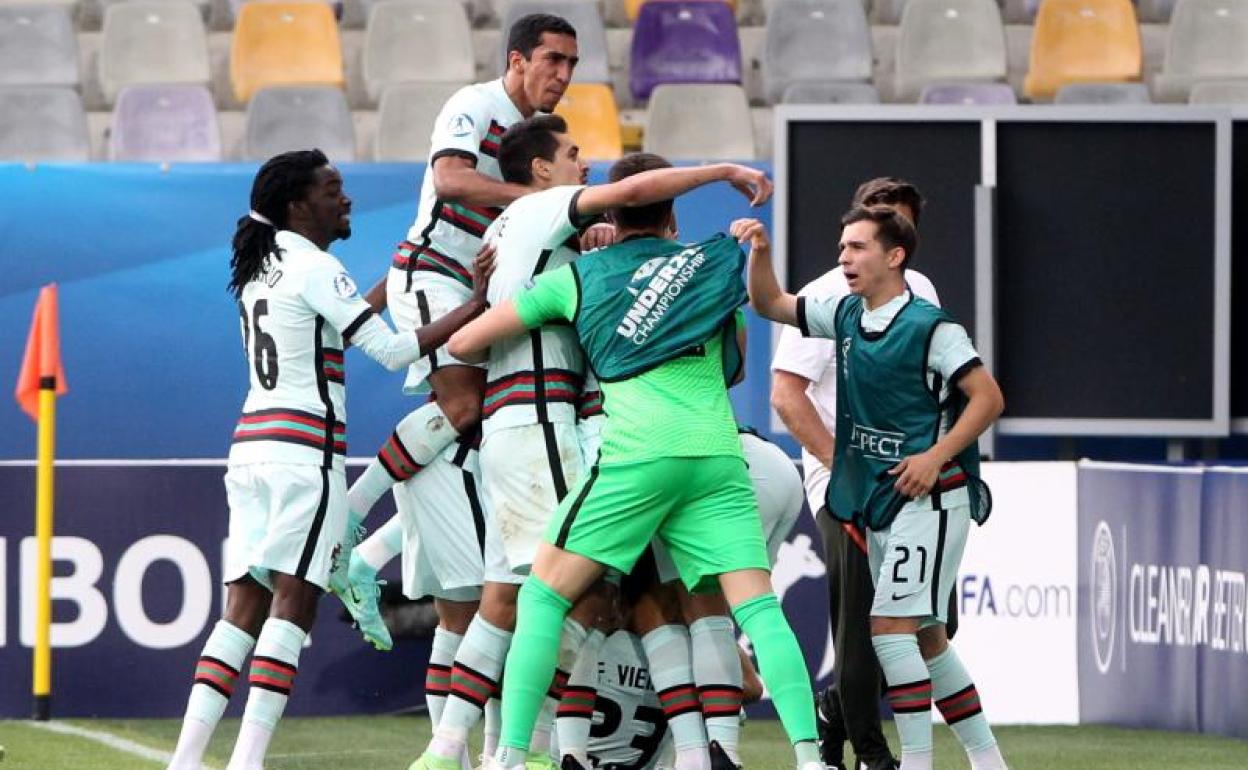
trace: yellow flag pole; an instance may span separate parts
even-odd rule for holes
[[[33,719],[46,721],[50,718],[51,678],[51,598],[53,515],[56,377],[44,377],[40,379],[37,451],[36,497],[37,579],[37,596],[33,683],[34,707]]]

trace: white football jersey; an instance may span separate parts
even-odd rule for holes
[[[501,79],[465,86],[449,99],[438,116],[431,138],[430,152],[422,183],[417,216],[408,233],[407,248],[399,248],[406,265],[397,256],[393,266],[399,269],[429,269],[454,276],[470,284],[472,262],[480,248],[482,235],[502,210],[495,207],[472,206],[444,201],[437,196],[433,181],[433,164],[440,156],[457,155],[473,158],[478,173],[502,181],[498,160],[499,144],[504,131],[524,118],[506,93]]]
[[[262,270],[244,287],[238,303],[243,346],[250,384],[229,456],[230,463],[279,462],[341,468],[346,452],[346,428],[344,342],[374,315],[339,260],[292,231],[278,231],[276,238],[281,258],[270,256]]]
[[[639,638],[628,631],[617,631],[605,641],[599,654],[599,672],[595,710],[587,752],[598,768],[611,767],[620,770],[647,770],[656,764],[667,729],[666,719],[650,681],[647,660]]]
[[[547,325],[523,335],[496,343],[490,351],[483,411],[483,431],[486,436],[502,428],[550,422],[574,423],[584,378],[585,361],[574,330],[568,325]],[[570,263],[579,255],[578,232],[583,226],[576,214],[576,200],[584,186],[561,186],[523,196],[507,207],[486,233],[485,240],[497,246],[495,270],[489,284],[488,299],[492,306],[518,295],[538,275]]]

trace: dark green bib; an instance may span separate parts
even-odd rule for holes
[[[932,337],[939,323],[952,321],[946,312],[920,298],[911,298],[884,331],[872,333],[861,329],[864,301],[860,296],[849,296],[838,304],[835,320],[837,350],[836,439],[832,473],[827,494],[827,507],[834,518],[876,530],[887,528],[900,509],[909,501],[893,488],[896,478],[886,472],[905,457],[926,451],[937,442],[943,419],[952,426],[965,406],[965,397],[954,387],[945,402],[940,401],[941,382],[927,383],[927,363]],[[971,498],[972,516],[980,524],[987,519],[991,506],[990,494],[980,478],[978,445],[973,442],[942,472],[935,491],[966,485]]]
[[[574,322],[584,351],[599,381],[610,382],[633,377],[674,358],[700,349],[714,334],[735,335],[734,312],[747,298],[742,275],[745,257],[734,238],[721,234],[691,246],[659,238],[637,238],[582,256],[572,265],[579,287],[579,303]],[[737,351],[735,343],[724,350]]]

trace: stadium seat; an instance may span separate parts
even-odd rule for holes
[[[741,86],[729,84],[667,84],[657,86],[651,95],[646,115],[643,145],[645,151],[659,154],[671,160],[749,160],[755,158],[755,140],[748,100]]]
[[[334,162],[355,160],[355,138],[352,116],[342,90],[331,86],[290,86],[265,88],[257,91],[248,107],[246,115],[244,160],[263,161],[279,153],[296,149],[319,148]]]
[[[85,161],[89,159],[90,149],[86,117],[79,94],[72,89],[52,87],[0,87],[0,161]]]
[[[1248,105],[1248,81],[1217,81],[1197,84],[1189,91],[1188,103],[1194,105]]]
[[[639,15],[641,7],[649,0],[624,0],[627,17],[630,22],[635,22]],[[728,4],[735,14],[738,6],[737,0],[720,0]]]
[[[1050,100],[1061,86],[1076,82],[1117,82],[1140,79],[1142,61],[1140,36],[1134,8],[1129,0],[1043,0],[1038,12],[1031,45],[1029,70],[1026,76],[1024,90],[1028,97],[1037,100]]]
[[[929,84],[964,80],[975,81],[1003,80],[1007,72],[1005,35],[999,8],[994,0],[909,0],[901,22],[896,52],[896,95],[898,99],[913,100]]]
[[[1171,18],[1163,65],[1153,84],[1159,101],[1186,101],[1191,87],[1198,82],[1206,81],[1248,79],[1248,4],[1241,0],[1178,0]]]
[[[646,99],[657,85],[665,83],[741,83],[741,55],[735,18],[729,5],[715,0],[663,0],[643,4],[633,32],[630,65],[630,85],[633,96],[640,100]]]
[[[786,87],[781,102],[787,104],[878,104],[881,99],[877,89],[868,83],[820,82],[796,82]]]
[[[99,59],[99,76],[104,97],[111,105],[122,87],[132,84],[151,83],[208,85],[211,77],[206,33],[200,12],[189,2],[172,2],[152,0],[138,0],[110,5],[105,12]]]
[[[207,24],[212,8],[213,0],[153,0],[163,2],[191,2],[200,13],[201,16]],[[84,1],[84,8],[88,8],[92,5],[96,6],[101,16],[107,12],[108,7],[124,2],[129,2],[133,0],[93,0],[90,4]]]
[[[380,101],[376,139],[374,146],[374,161],[423,161],[427,159],[433,130],[442,107],[453,94],[466,84],[408,82],[392,84],[383,91]]]
[[[592,160],[617,160],[622,155],[622,142],[619,113],[611,87],[603,84],[577,84],[573,83],[568,89],[554,112],[567,120],[570,134],[579,147],[581,157]]]
[[[228,15],[226,21],[230,22],[230,26],[236,26],[243,5],[253,2],[262,1],[266,2],[269,0],[224,0],[223,4]],[[342,17],[343,5],[343,0],[282,0],[286,2],[323,2],[331,11],[336,19]],[[217,2],[220,0],[209,0],[209,2]]]
[[[1107,105],[1124,105],[1149,104],[1152,100],[1147,87],[1140,83],[1077,83],[1064,86],[1056,93],[1055,104]]]
[[[869,81],[872,74],[871,35],[865,12],[859,0],[786,0],[775,5],[767,18],[765,43],[762,62],[766,97],[769,102],[779,102],[792,83],[816,81]]]
[[[259,89],[271,86],[292,85],[330,85],[342,88],[344,81],[343,58],[337,25],[330,7],[318,2],[253,2],[242,5],[234,32],[231,47],[230,74],[235,98],[245,103]]]
[[[211,93],[203,86],[134,85],[121,89],[113,111],[109,137],[109,158],[115,161],[205,162],[221,161],[222,157],[221,139],[216,111]]]
[[[75,87],[79,85],[78,47],[71,16],[68,7],[50,4],[33,6],[0,6],[0,85],[27,85]]]
[[[505,70],[507,58],[507,36],[505,31],[522,16],[533,13],[554,13],[568,20],[576,30],[580,60],[574,74],[575,81],[581,83],[611,83],[608,61],[608,47],[604,22],[596,0],[510,0],[502,20],[503,35],[500,45],[500,72]]]
[[[918,99],[919,103],[933,105],[1012,105],[1018,103],[1015,94],[1008,84],[1000,83],[985,83],[957,82],[955,83],[929,84],[924,87]]]
[[[442,0],[384,0],[375,4],[370,11],[363,52],[363,77],[370,102],[376,102],[386,87],[393,83],[422,81],[427,82],[461,83],[473,80],[475,76],[471,27],[465,10],[459,3]]]

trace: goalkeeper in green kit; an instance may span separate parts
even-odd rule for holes
[[[665,543],[685,585],[692,591],[723,591],[737,621],[754,645],[763,678],[796,752],[798,770],[824,770],[819,757],[809,675],[800,649],[770,585],[766,545],[725,382],[725,356],[735,356],[736,317],[747,296],[741,276],[745,259],[736,240],[722,234],[692,246],[676,242],[672,202],[629,209],[626,217],[615,216],[619,242],[541,276],[514,300],[496,306],[457,333],[450,342],[451,353],[466,360],[483,355],[493,343],[550,323],[572,324],[601,388],[605,415],[599,461],[557,509],[519,597],[516,633],[504,670],[502,734],[498,753],[487,761],[487,770],[510,770],[524,765],[530,733],[555,668],[562,623],[571,605],[608,567],[627,573],[655,535]],[[668,165],[660,157],[630,157],[633,173]],[[769,184],[754,200],[760,204],[771,194]]]

